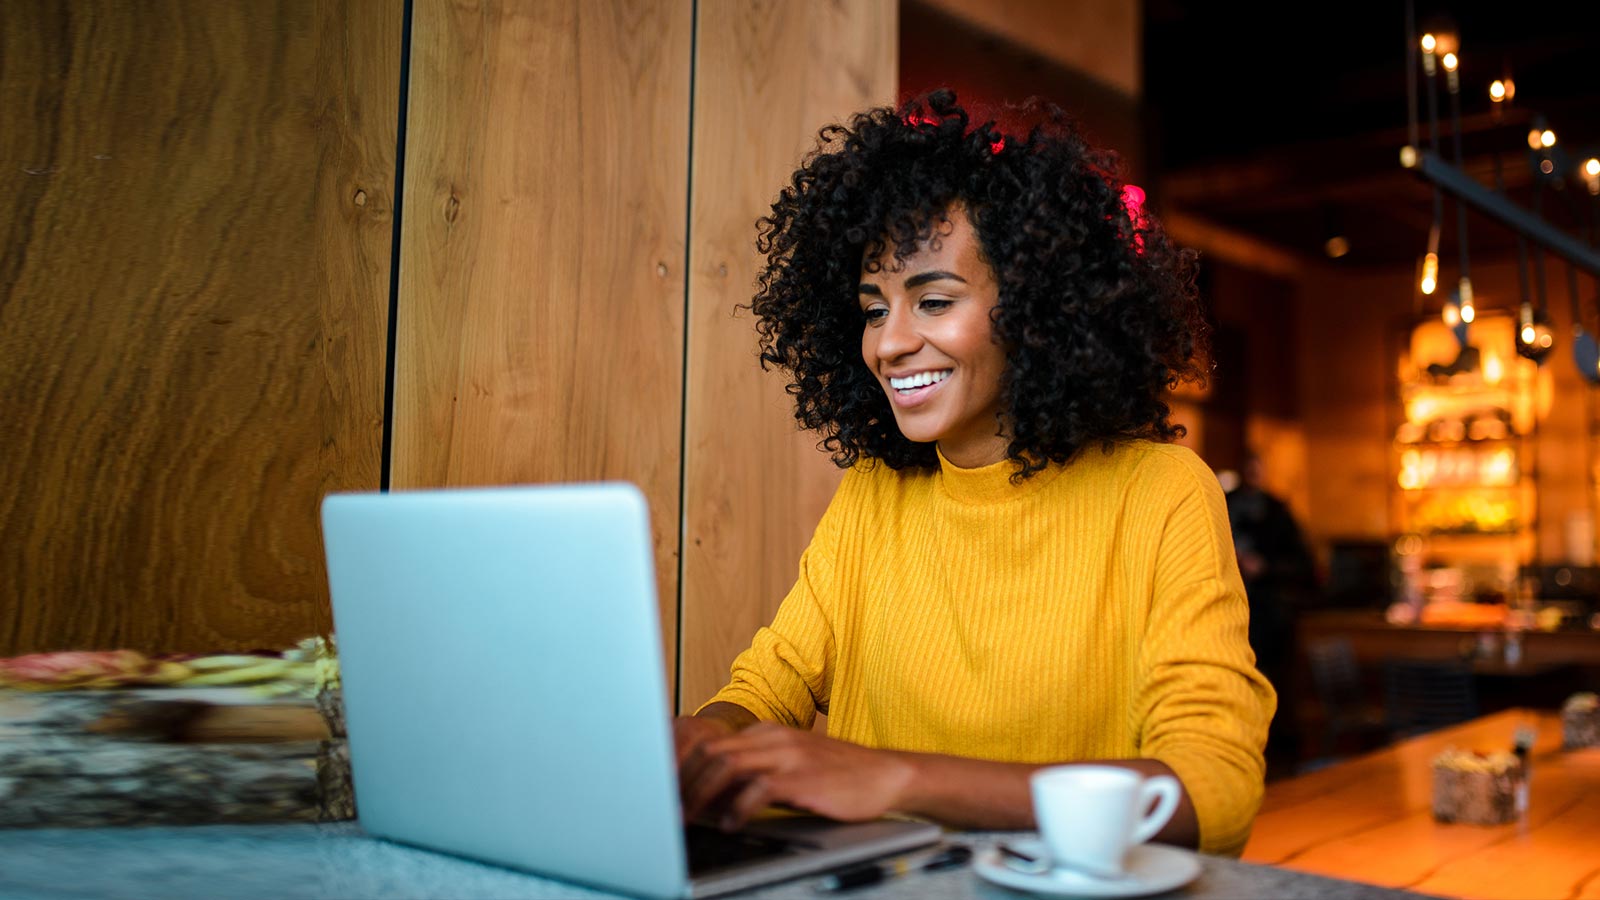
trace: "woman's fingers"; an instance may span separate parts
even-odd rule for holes
[[[770,804],[780,803],[843,820],[866,820],[888,811],[911,776],[908,764],[893,755],[775,725],[755,725],[731,737],[710,740],[698,746],[687,761],[681,777],[686,818],[717,819],[724,828],[739,827]]]
[[[743,826],[758,813],[775,801],[771,790],[772,776],[761,774],[749,779],[732,797],[719,820],[720,827],[727,832]]]
[[[748,753],[736,747],[718,746],[721,742],[712,742],[702,746],[700,764],[691,772],[686,774],[682,783],[684,813],[686,820],[693,820],[708,811],[716,809],[724,794],[738,787],[754,773]]]
[[[798,765],[799,757],[785,741],[761,734],[752,735],[748,741],[743,733],[734,737],[706,743],[698,749],[699,759],[691,759],[691,766],[680,776],[685,819],[692,820],[709,811],[726,811],[737,795],[757,776],[781,772]]]
[[[719,720],[688,716],[675,719],[673,723],[676,757],[681,770],[690,755],[705,743],[734,733],[732,727]]]

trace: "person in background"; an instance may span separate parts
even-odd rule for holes
[[[733,664],[729,683],[698,711],[675,722],[685,817],[736,827],[771,804],[854,821],[896,812],[964,828],[1031,829],[1030,775],[1043,765],[1091,761],[1178,778],[1184,789],[1178,810],[1157,840],[1228,854],[1241,851],[1263,793],[1263,742],[1276,697],[1255,667],[1247,637],[1248,613],[1219,484],[1195,454],[1177,445],[1164,394],[1179,379],[1201,379],[1206,332],[1193,285],[1194,254],[1174,249],[1155,222],[1127,204],[1112,156],[1090,147],[1057,109],[1032,105],[1039,124],[1021,137],[972,121],[950,91],[938,91],[901,109],[875,108],[827,129],[762,222],[758,247],[767,257],[753,302],[764,362],[787,371],[799,423],[818,432],[846,474],[801,559],[798,579],[771,622]],[[811,731],[817,713],[827,714],[827,735]]]
[[[1313,560],[1289,506],[1263,487],[1264,466],[1258,454],[1247,452],[1237,486],[1225,495],[1232,537],[1249,604],[1249,638],[1259,668],[1282,697],[1291,691],[1296,657],[1296,631],[1299,611],[1313,605],[1316,585]],[[1267,756],[1270,766],[1290,772],[1299,758],[1300,740],[1298,726],[1289,710],[1280,707],[1269,732]]]

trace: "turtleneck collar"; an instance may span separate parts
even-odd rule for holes
[[[940,452],[938,458],[940,469],[940,482],[945,493],[958,502],[970,504],[989,504],[1019,499],[1035,493],[1057,477],[1064,467],[1050,463],[1042,470],[1018,484],[1012,484],[1011,477],[1018,465],[1008,458],[995,463],[975,468],[961,468],[952,463]]]

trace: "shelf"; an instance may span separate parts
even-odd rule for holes
[[[1461,484],[1443,485],[1427,485],[1407,488],[1396,486],[1402,496],[1432,494],[1449,492],[1468,493],[1507,492],[1525,490],[1534,485],[1533,479],[1524,479],[1515,483],[1500,485]]]
[[[1465,438],[1458,440],[1441,440],[1427,439],[1410,442],[1395,439],[1391,442],[1395,448],[1455,448],[1465,446],[1504,445],[1515,445],[1523,443],[1531,439],[1532,435],[1513,435],[1503,438],[1481,438],[1477,439]]]
[[[1542,437],[1536,424],[1540,379],[1548,380],[1547,372],[1514,354],[1516,327],[1515,317],[1483,315],[1473,328],[1474,344],[1481,352],[1479,376],[1435,381],[1423,374],[1427,362],[1447,362],[1459,349],[1456,336],[1431,317],[1407,324],[1391,412],[1400,412],[1398,421],[1390,420],[1389,499],[1390,526],[1400,534],[1414,534],[1430,544],[1429,558],[1450,565],[1503,565],[1508,561],[1524,562],[1537,556],[1539,532],[1539,448]]]

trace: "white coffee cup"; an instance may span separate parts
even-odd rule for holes
[[[1087,764],[1053,766],[1036,771],[1030,780],[1037,826],[1054,866],[1073,869],[1106,879],[1124,875],[1124,861],[1129,849],[1154,837],[1175,813],[1182,790],[1177,778],[1165,775],[1147,777],[1120,767]]]

